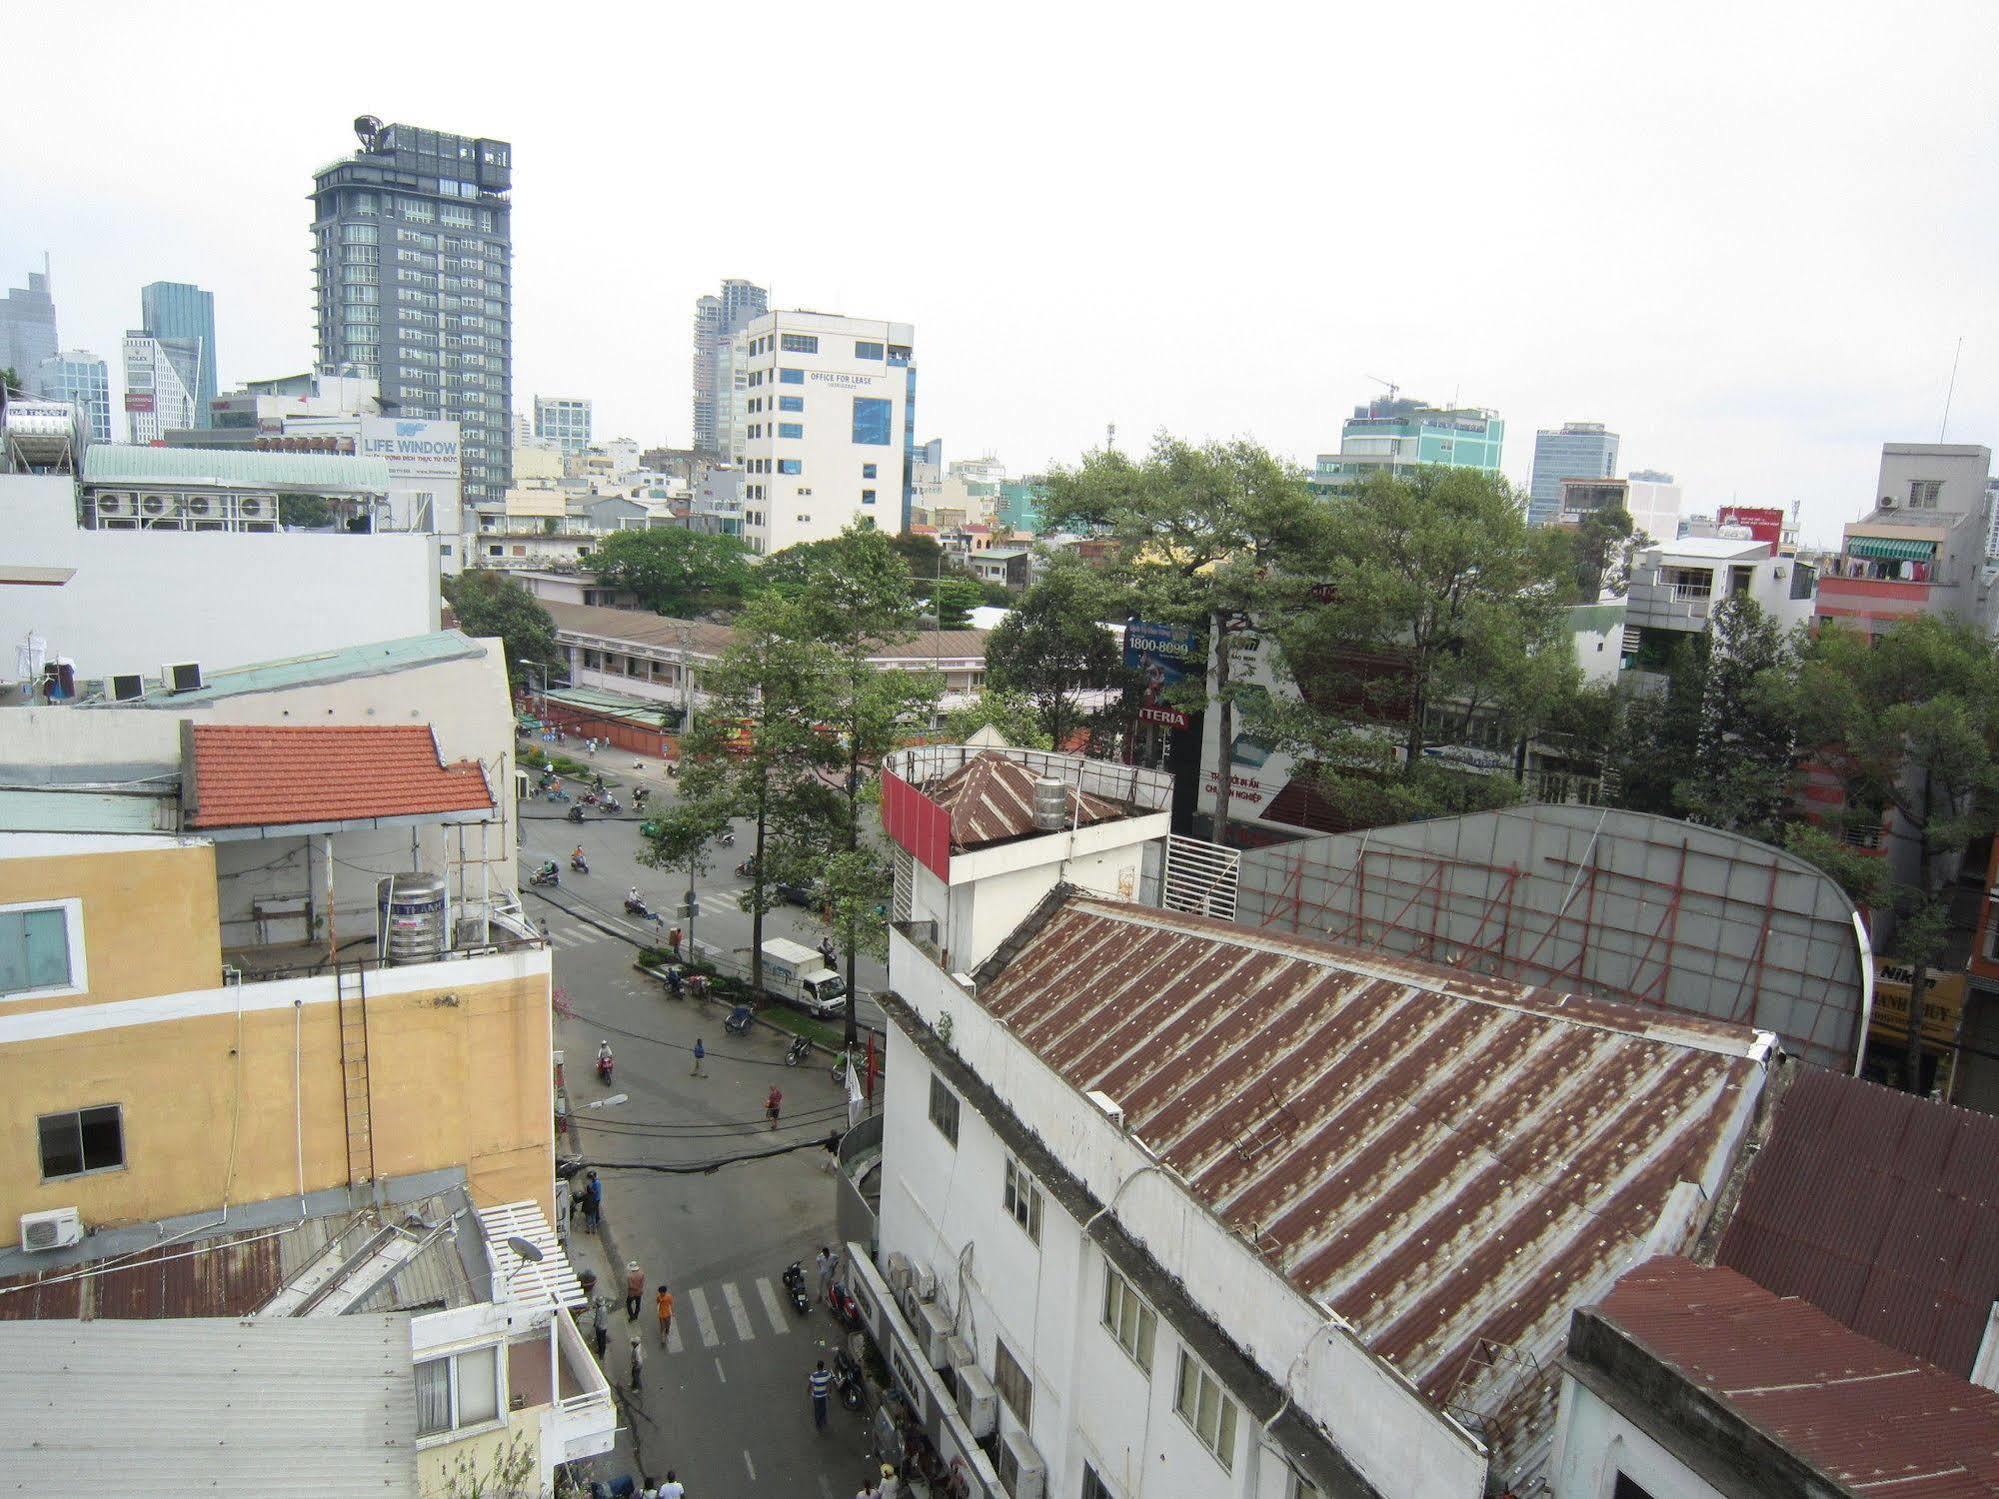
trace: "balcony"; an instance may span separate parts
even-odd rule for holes
[[[1814,614],[1821,619],[1847,619],[1876,632],[1902,619],[1948,607],[1955,586],[1930,580],[1914,581],[1889,578],[1846,576],[1827,571],[1819,576]]]

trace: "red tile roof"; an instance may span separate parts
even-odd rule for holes
[[[191,763],[194,793],[184,824],[191,829],[313,824],[488,810],[494,805],[483,771],[476,762],[441,763],[431,729],[425,724],[338,726],[192,725]]]
[[[1858,1332],[1969,1378],[1999,1286],[1999,1120],[1830,1072],[1805,1068],[1781,1100],[1768,1141],[1748,1172],[1741,1200],[1716,1253],[1717,1263],[1740,1272],[1776,1294],[1801,1297]]]
[[[1848,1492],[1891,1492],[1900,1499],[1928,1499],[1999,1491],[1999,1395],[1849,1329],[1801,1298],[1776,1296],[1738,1273],[1665,1255],[1628,1272],[1593,1313]]]
[[[952,844],[959,849],[973,849],[1037,832],[1034,811],[1035,774],[1017,761],[986,750],[923,789],[926,795],[950,815]],[[1065,816],[1081,827],[1121,817],[1121,808],[1108,801],[1068,786],[1065,790]]]

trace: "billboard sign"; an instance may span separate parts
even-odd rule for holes
[[[152,392],[127,392],[124,398],[124,409],[128,412],[144,412],[149,413],[155,410],[155,398]]]
[[[1138,720],[1184,730],[1191,725],[1191,714],[1169,700],[1169,693],[1195,671],[1205,672],[1205,642],[1199,633],[1180,626],[1132,621],[1125,627],[1124,664],[1141,675]]]
[[[361,417],[359,456],[386,460],[393,478],[461,479],[460,428],[456,421]]]

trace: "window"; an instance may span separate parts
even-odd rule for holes
[[[1939,505],[1942,486],[1942,481],[1934,480],[1915,480],[1910,483],[1909,499],[1908,503],[1910,508],[1936,509]]]
[[[803,427],[801,423],[777,423],[777,436],[781,439],[803,439]]]
[[[778,383],[799,385],[804,383],[804,373],[801,369],[789,368],[779,368],[777,372]]]
[[[1175,1409],[1205,1445],[1217,1456],[1225,1470],[1232,1470],[1236,1424],[1236,1405],[1223,1392],[1218,1381],[1182,1348],[1179,1357]]]
[[[124,1165],[121,1111],[118,1105],[107,1105],[38,1117],[42,1178],[48,1180],[120,1168]]]
[[[873,463],[867,463],[862,466],[862,479],[871,480],[878,478],[877,469],[877,465]]]
[[[1025,1429],[1031,1425],[1032,1386],[1027,1374],[1003,1342],[996,1341],[994,1385],[1001,1399]]]
[[[884,398],[855,396],[853,403],[852,441],[856,444],[887,446],[891,444],[893,402]]]
[[[415,1369],[419,1438],[467,1428],[499,1419],[498,1347],[490,1346],[417,1363]]]
[[[1612,1499],[1654,1499],[1650,1492],[1619,1470],[1614,1485]]]
[[[85,987],[80,901],[68,900],[53,904],[0,907],[0,997],[19,998],[52,993],[79,992]]]
[[[379,229],[374,225],[349,223],[342,226],[342,240],[348,244],[374,245],[378,243]]]
[[[877,491],[872,489],[866,489],[861,492],[861,503],[864,505],[871,505],[876,503],[877,499]]]
[[[790,333],[781,334],[781,348],[783,352],[816,354],[818,350],[818,340],[816,336]]]
[[[854,348],[854,355],[856,359],[879,360],[884,359],[884,346],[881,342],[856,341]]]
[[[928,1113],[930,1121],[955,1148],[959,1135],[960,1100],[933,1074],[931,1081]]]
[[[789,475],[796,476],[802,474],[802,461],[797,459],[780,459],[777,463],[777,472],[782,475]]]
[[[1115,1499],[1114,1494],[1103,1481],[1092,1466],[1086,1463],[1084,1467],[1084,1474],[1081,1492],[1081,1499]]]
[[[1156,1313],[1140,1299],[1124,1276],[1106,1264],[1102,1320],[1105,1327],[1124,1350],[1148,1375],[1151,1369],[1156,1332]]]
[[[1016,1161],[1009,1157],[1005,1165],[1004,1206],[1033,1242],[1039,1243],[1042,1213],[1041,1195],[1029,1173]]]
[[[778,409],[782,412],[802,413],[804,409],[804,399],[800,396],[780,396],[778,400]]]

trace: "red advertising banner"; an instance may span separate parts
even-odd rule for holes
[[[155,398],[151,392],[128,392],[124,399],[124,409],[129,412],[152,412],[155,408]]]
[[[941,879],[948,881],[951,852],[951,821],[948,813],[914,787],[890,772],[882,771],[881,813],[884,830],[888,837]]]

